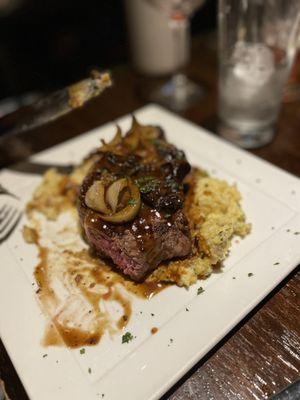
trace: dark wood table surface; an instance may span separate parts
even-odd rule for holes
[[[250,399],[266,399],[300,377],[300,273],[296,270],[286,279],[203,359],[164,396],[163,400],[178,400],[201,399],[205,400]],[[31,153],[63,141],[125,114],[130,113],[147,103],[147,93],[159,80],[145,78],[136,73],[127,64],[112,69],[115,86],[84,108],[78,110],[58,121],[26,135],[25,141]],[[216,130],[217,66],[215,46],[209,38],[196,40],[193,46],[192,60],[187,69],[188,75],[195,81],[205,86],[206,93],[203,99],[181,114],[186,118],[213,131]],[[281,111],[276,136],[272,143],[262,148],[252,151],[256,155],[298,176],[300,175],[300,101],[284,104]],[[0,378],[4,381],[11,400],[25,400],[27,396],[8,357],[2,344],[0,344]]]

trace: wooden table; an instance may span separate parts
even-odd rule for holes
[[[178,400],[201,399],[205,400],[248,399],[266,399],[300,377],[300,304],[299,300],[300,274],[296,270],[277,288],[203,359],[166,394],[163,399]],[[27,139],[32,151],[37,151],[62,141],[128,113],[146,104],[145,94],[158,80],[143,78],[126,65],[113,68],[114,87],[87,107],[28,135]],[[189,76],[206,87],[206,95],[200,102],[184,112],[183,116],[199,125],[215,130],[216,126],[217,69],[216,54],[213,43],[199,39],[194,44],[192,61],[187,70]],[[289,104],[284,104],[280,116],[276,138],[271,144],[255,151],[253,153],[286,170],[300,176],[300,101]],[[12,400],[21,400],[28,398],[2,345],[0,349],[0,377],[5,381],[8,392]]]

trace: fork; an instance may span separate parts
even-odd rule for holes
[[[0,184],[0,195],[4,195],[2,194],[8,195],[16,199],[20,199],[17,196],[10,192],[5,188],[1,185],[1,182]]]
[[[6,200],[4,204],[1,201],[0,206],[0,244],[1,244],[8,239],[13,232],[17,226],[19,221],[20,221],[22,214],[21,210],[18,207],[18,206],[11,201]],[[17,203],[16,200],[15,203]]]

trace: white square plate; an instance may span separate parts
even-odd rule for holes
[[[300,235],[294,233],[300,231],[300,183],[297,178],[213,136],[208,132],[156,106],[151,105],[137,111],[136,115],[141,122],[161,125],[166,132],[169,141],[184,149],[190,162],[208,170],[213,176],[237,183],[243,198],[243,206],[248,220],[253,226],[251,234],[239,243],[234,245],[221,273],[215,275],[187,289],[170,287],[149,300],[134,299],[133,304],[133,315],[127,329],[137,337],[127,345],[121,345],[121,334],[112,338],[104,337],[98,346],[87,348],[83,357],[78,350],[53,347],[45,349],[40,343],[45,326],[45,318],[39,308],[33,286],[33,272],[37,262],[37,255],[32,246],[25,244],[21,236],[22,223],[6,243],[0,247],[0,335],[31,400],[89,400],[103,398],[107,400],[149,400],[157,399],[200,359],[257,304],[296,266],[300,259]],[[42,163],[66,163],[78,162],[99,143],[100,138],[110,139],[114,132],[114,123],[110,123],[32,157]],[[17,194],[21,194],[24,201],[28,199],[41,178],[36,176],[4,170],[0,175],[1,183]],[[117,121],[125,129],[129,127],[131,116],[126,116]],[[197,297],[197,289],[200,285],[206,290]],[[155,326],[159,329],[156,335],[151,335],[150,329]]]

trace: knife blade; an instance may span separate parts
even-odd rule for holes
[[[3,134],[0,140],[4,139],[6,135],[11,135],[28,131],[55,120],[81,107],[94,98],[101,94],[104,90],[112,85],[110,74],[106,72],[101,74],[98,70],[93,70],[88,78],[82,80],[55,92],[41,99],[32,105],[33,115],[24,119],[19,120],[16,125]]]
[[[64,174],[68,174],[72,172],[75,166],[76,165],[70,164],[64,165],[60,164],[40,163],[33,161],[29,160],[25,160],[12,165],[10,165],[6,168],[9,170],[18,172],[42,175],[49,169],[53,168],[57,170],[59,173]]]

